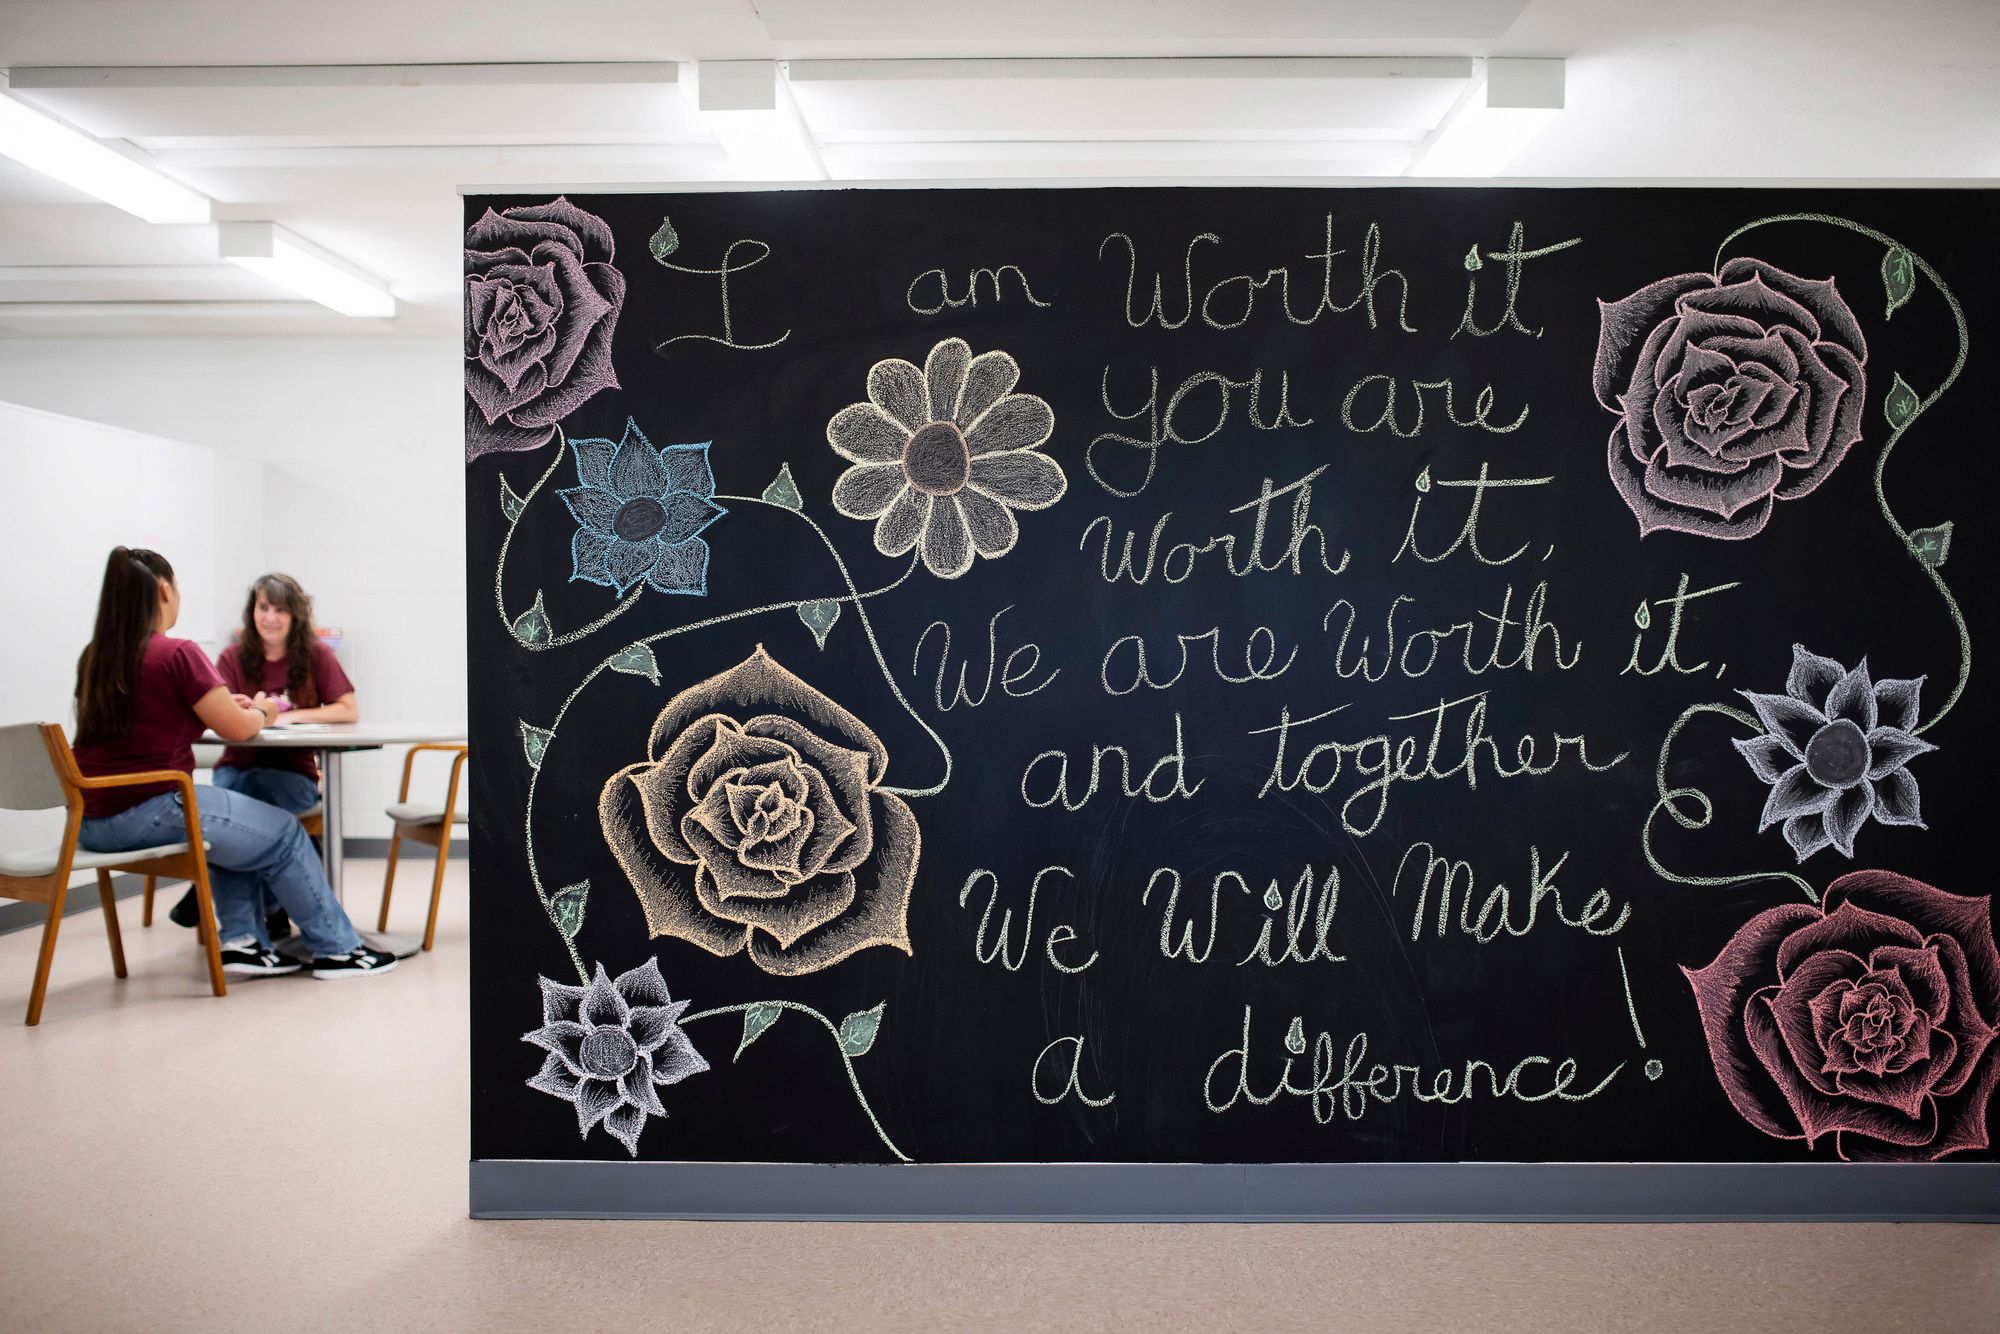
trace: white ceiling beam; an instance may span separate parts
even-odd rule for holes
[[[493,64],[29,67],[11,70],[12,85],[21,90],[293,88],[470,87],[577,85],[676,84],[680,73],[676,62],[606,62],[602,63],[499,63]]]
[[[1469,57],[1135,57],[1127,58],[806,59],[785,62],[792,82],[945,80],[1160,79],[1388,79],[1465,80],[1473,76],[1474,60]]]

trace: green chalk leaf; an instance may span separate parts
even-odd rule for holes
[[[532,768],[539,768],[548,744],[553,738],[553,732],[521,722],[519,724],[525,755]]]
[[[1302,1017],[1295,1016],[1291,1022],[1285,1038],[1285,1045],[1288,1051],[1295,1056],[1302,1055],[1306,1049],[1306,1040],[1303,1028]]]
[[[1427,464],[1420,472],[1415,480],[1415,489],[1420,493],[1428,493],[1433,485],[1429,468]]]
[[[1939,568],[1947,560],[1954,524],[1947,522],[1937,526],[1914,530],[1909,535],[1910,548],[1920,563],[1931,569]]]
[[[1267,909],[1273,911],[1281,910],[1285,906],[1285,902],[1276,882],[1272,881],[1268,887],[1263,899],[1264,904]]]
[[[752,1005],[745,1010],[741,1040],[732,1060],[739,1059],[743,1052],[767,1030],[783,1013],[782,1007],[776,1004],[765,1002]]]
[[[655,657],[650,647],[642,643],[633,643],[620,650],[607,660],[610,667],[616,671],[646,678],[655,686],[660,684],[660,675]]]
[[[1890,248],[1882,258],[1881,271],[1886,297],[1885,319],[1890,317],[1912,297],[1915,287],[1915,267],[1912,257],[1908,251],[1898,246]]]
[[[1884,401],[1884,415],[1893,428],[1902,428],[1918,411],[1920,399],[1899,373],[1894,375],[1892,385]]]
[[[525,507],[525,501],[514,492],[505,476],[499,477],[500,493],[500,501],[504,515],[510,524],[517,522]]]
[[[582,928],[589,889],[588,880],[560,888],[549,899],[548,912],[552,920],[565,938],[573,941]]]
[[[512,631],[516,639],[524,645],[533,646],[548,642],[553,637],[553,629],[544,608],[542,593],[539,589],[529,609],[513,622]]]
[[[841,1021],[838,1031],[838,1039],[841,1050],[850,1057],[860,1057],[870,1050],[875,1040],[881,1023],[886,1002],[878,1004],[870,1010],[853,1013]]]
[[[786,463],[781,465],[780,472],[762,493],[762,499],[766,502],[796,511],[802,511],[803,500]]]
[[[1650,628],[1652,620],[1649,601],[1642,601],[1638,606],[1633,617],[1635,624],[1642,630]]]
[[[1477,272],[1484,266],[1476,243],[1465,255],[1463,263],[1465,269],[1469,272]]]
[[[840,603],[829,600],[817,600],[801,604],[797,610],[799,617],[812,632],[818,645],[823,648],[826,638],[842,613]]]
[[[662,263],[679,248],[679,238],[669,219],[664,216],[660,226],[651,237],[648,244],[649,250],[655,260]]]

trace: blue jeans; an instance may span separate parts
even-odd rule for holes
[[[237,767],[233,765],[218,767],[213,771],[213,786],[244,795],[277,807],[294,815],[304,812],[321,801],[320,792],[314,780],[294,770],[269,767]]]
[[[330,956],[348,953],[362,942],[328,885],[322,866],[300,824],[290,812],[223,787],[203,787],[197,795],[202,835],[210,845],[207,857],[221,940],[229,942],[253,937],[262,948],[271,947],[263,912],[265,895],[287,911],[314,956]],[[114,815],[84,819],[78,842],[92,851],[117,851],[186,841],[186,828],[181,795],[175,792],[156,795]]]

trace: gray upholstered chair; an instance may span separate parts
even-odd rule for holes
[[[88,778],[80,772],[63,729],[55,723],[0,725],[0,808],[17,811],[65,811],[61,841],[50,847],[39,842],[0,846],[0,897],[47,903],[48,911],[26,1017],[29,1026],[39,1023],[70,878],[76,870],[95,870],[116,977],[127,975],[111,875],[113,869],[149,876],[164,875],[191,880],[196,888],[207,964],[214,995],[227,994],[193,782],[188,774],[167,770]],[[78,847],[85,791],[170,781],[181,788],[188,837],[187,841],[114,853],[91,852]]]
[[[454,826],[466,822],[466,816],[457,809],[461,773],[468,757],[468,746],[461,744],[424,743],[412,746],[406,756],[397,802],[385,809],[393,824],[377,931],[387,932],[390,903],[401,842],[406,839],[437,847],[430,907],[422,948],[427,951],[433,947],[443,880]],[[431,751],[454,754],[443,806],[410,802],[409,795],[416,754]]]

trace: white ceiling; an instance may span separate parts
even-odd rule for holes
[[[163,170],[217,199],[220,218],[271,218],[392,283],[404,311],[395,322],[350,320],[294,300],[215,256],[212,228],[147,225],[0,158],[0,335],[444,331],[457,324],[461,188],[725,180],[727,158],[677,82],[680,61],[757,58],[793,60],[793,93],[835,180],[1036,178],[1393,177],[1465,85],[1455,58],[1507,55],[1567,58],[1566,110],[1509,168],[1510,178],[1991,182],[2000,177],[2000,0],[1263,0],[343,0],[0,0],[0,59],[17,95],[89,131],[148,152]],[[1384,79],[1305,57],[1404,57]],[[1163,58],[1284,57],[1297,63],[1181,66]]]

